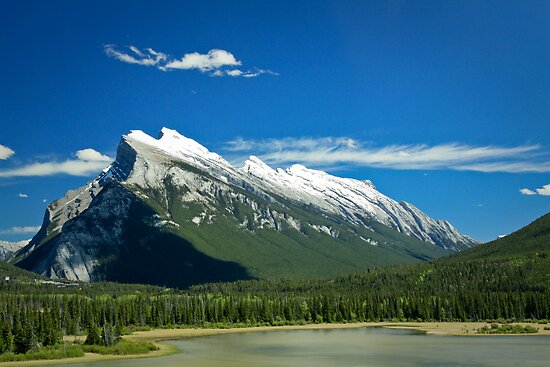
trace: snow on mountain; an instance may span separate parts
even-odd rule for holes
[[[476,241],[459,233],[452,225],[445,221],[436,221],[411,204],[404,202],[399,203],[379,192],[369,180],[362,181],[353,179],[336,177],[325,172],[306,168],[302,165],[296,164],[285,170],[271,168],[257,157],[251,156],[241,168],[235,168],[219,155],[210,151],[205,147],[171,129],[162,128],[159,139],[155,139],[139,130],[134,130],[123,138],[123,144],[128,144],[137,155],[131,169],[133,171],[125,177],[128,182],[144,186],[158,187],[163,184],[161,178],[174,161],[181,161],[203,170],[217,178],[256,192],[271,198],[273,194],[306,205],[312,205],[327,213],[339,216],[343,219],[357,225],[369,226],[369,221],[374,220],[407,235],[432,243],[444,248],[457,251],[475,245]],[[147,163],[152,158],[160,164],[154,167]]]
[[[332,214],[336,214],[348,221],[358,225],[368,226],[369,220],[374,220],[406,234],[451,250],[459,250],[477,244],[474,240],[460,234],[447,221],[436,221],[425,214],[411,204],[404,202],[399,203],[379,192],[371,182],[333,176],[325,172],[309,169],[300,165],[294,165],[285,170],[281,169],[274,170],[268,166],[257,157],[253,156],[243,164],[242,170],[246,173],[259,185],[268,191],[300,202],[306,205],[313,205]]]
[[[111,170],[115,177],[143,187],[160,187],[167,172],[173,169],[173,161],[180,161],[205,171],[217,178],[256,192],[271,198],[274,194],[307,205],[311,205],[330,214],[337,215],[343,219],[357,225],[369,226],[369,221],[373,220],[388,226],[400,232],[451,250],[460,250],[478,243],[467,236],[462,235],[446,221],[436,221],[411,204],[404,202],[399,203],[377,191],[372,182],[337,177],[322,171],[315,170],[296,164],[286,169],[273,169],[255,156],[251,156],[241,168],[235,168],[219,155],[210,151],[205,147],[171,129],[163,128],[160,133],[160,138],[156,139],[138,130],[132,131],[123,137],[117,158]],[[155,161],[156,165],[151,165],[150,161]]]

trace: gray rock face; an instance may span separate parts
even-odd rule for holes
[[[0,260],[4,261],[9,260],[10,257],[19,250],[25,246],[31,241],[29,240],[23,240],[25,241],[12,242],[4,241],[0,241]]]

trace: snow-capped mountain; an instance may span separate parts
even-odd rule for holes
[[[0,260],[5,260],[9,259],[12,255],[20,249],[27,245],[30,241],[31,240],[26,240],[15,242],[1,241],[0,239]]]
[[[160,284],[184,285],[207,280],[228,280],[259,277],[328,275],[379,265],[427,259],[475,245],[476,241],[459,233],[447,221],[435,221],[409,203],[395,201],[379,192],[371,182],[338,177],[298,165],[285,169],[273,169],[253,155],[241,168],[234,167],[219,155],[173,130],[163,128],[158,139],[136,130],[122,137],[115,161],[88,184],[67,194],[49,205],[42,228],[17,258],[18,265],[48,276],[90,281],[101,280],[139,281]],[[138,277],[133,267],[126,269],[130,258],[144,268]],[[172,260],[174,269],[168,269]],[[186,278],[175,281],[174,277]]]
[[[370,221],[374,220],[390,227],[400,232],[437,245],[446,249],[457,251],[474,245],[475,241],[461,234],[449,223],[443,220],[435,221],[410,203],[403,202],[399,203],[377,191],[372,182],[336,177],[322,171],[309,169],[301,165],[296,164],[285,170],[281,169],[275,170],[263,163],[259,158],[252,156],[245,163],[242,169],[260,186],[269,191],[307,205],[311,205],[329,213],[334,214],[353,224],[368,226]]]

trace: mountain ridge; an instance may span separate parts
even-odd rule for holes
[[[132,256],[132,251],[127,248],[130,244],[136,249],[148,248],[151,254],[155,253],[154,243],[169,233],[175,235],[167,242],[180,240],[187,250],[178,254],[184,264],[186,256],[190,256],[202,264],[213,264],[218,261],[244,268],[235,271],[245,277],[275,277],[281,273],[307,277],[325,273],[336,274],[368,267],[428,259],[475,245],[476,241],[460,234],[447,222],[435,221],[410,204],[396,202],[378,192],[370,182],[339,178],[295,164],[287,170],[273,170],[256,157],[251,157],[242,168],[235,168],[219,155],[173,130],[163,128],[157,140],[137,129],[122,137],[115,161],[90,182],[49,205],[42,228],[29,244],[17,254],[14,263],[47,276],[89,281],[104,280],[128,280],[109,267],[118,262],[117,256]],[[114,190],[131,202],[127,207],[120,206],[112,196],[101,194],[105,189]],[[142,278],[130,280],[168,284],[171,280],[167,276],[159,283],[150,272],[143,270]],[[92,207],[101,216],[110,217],[110,221],[97,226],[87,212]],[[128,234],[130,221],[137,228],[144,225],[143,238],[148,238],[151,243]],[[181,286],[186,281],[180,281],[169,285]],[[208,257],[208,261],[197,254],[195,250]],[[185,276],[195,279],[188,271]]]

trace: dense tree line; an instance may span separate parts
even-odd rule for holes
[[[459,261],[451,258],[427,264],[368,270],[333,279],[244,281],[232,283],[207,284],[180,291],[155,287],[122,285],[106,283],[63,288],[29,282],[0,282],[0,351],[21,353],[60,342],[63,335],[88,335],[88,343],[108,345],[115,343],[127,328],[144,327],[228,326],[235,325],[275,325],[299,323],[323,323],[390,320],[397,321],[472,321],[504,319],[521,321],[527,319],[550,319],[550,284],[544,272],[541,277],[539,269],[549,269],[548,259],[544,254],[504,260]]]

